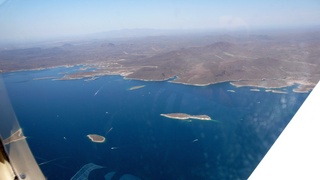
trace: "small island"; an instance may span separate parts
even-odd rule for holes
[[[130,90],[134,90],[139,89],[145,87],[145,85],[140,85],[142,86],[134,86],[128,89]]]
[[[269,92],[281,94],[287,94],[287,92],[286,91],[278,90],[266,89],[265,92]]]
[[[200,120],[204,120],[209,121],[213,119],[207,115],[191,115],[184,113],[170,113],[168,114],[159,114],[162,116],[173,119],[184,120],[190,122],[193,120],[191,119]]]
[[[287,92],[280,90],[272,90],[273,93],[286,94],[287,94]]]
[[[87,137],[93,142],[97,143],[101,143],[105,142],[105,137],[95,134],[88,134]]]
[[[213,120],[207,115],[192,115],[188,118],[192,119],[203,120]]]

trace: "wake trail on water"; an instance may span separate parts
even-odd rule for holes
[[[38,164],[39,166],[47,164],[61,159],[72,158],[67,156],[66,156],[64,157],[60,157],[46,161]]]
[[[105,85],[102,86],[95,92],[93,96],[96,96],[100,91],[101,90],[102,90]]]

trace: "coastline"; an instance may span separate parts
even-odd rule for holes
[[[53,80],[72,80],[89,79],[86,81],[91,81],[103,76],[116,75],[120,76],[126,80],[136,80],[148,82],[162,82],[166,81],[170,83],[173,83],[185,85],[202,87],[216,84],[221,83],[229,83],[233,86],[238,88],[241,87],[252,87],[251,91],[261,91],[256,88],[264,88],[265,92],[280,93],[287,93],[278,89],[288,87],[295,85],[299,85],[291,91],[297,93],[307,93],[311,91],[316,84],[309,82],[305,82],[301,83],[301,81],[293,79],[285,82],[285,84],[276,81],[283,81],[283,79],[264,79],[260,80],[252,79],[242,79],[234,81],[235,80],[220,81],[200,84],[194,83],[190,83],[178,81],[180,76],[176,75],[172,76],[164,79],[145,79],[141,78],[127,77],[129,75],[133,73],[126,70],[113,71],[104,72],[103,69],[96,70],[85,72],[87,74],[67,74],[60,78],[53,77],[53,76],[34,78],[34,80],[52,79]],[[28,71],[35,71],[51,69],[58,68],[72,68],[78,66],[84,66],[76,72],[80,72],[86,70],[91,66],[87,64],[76,64],[74,65],[69,65],[55,66],[46,68],[24,69],[12,71],[2,72],[0,74],[6,73]],[[277,85],[267,85],[258,84],[267,81],[275,81],[274,83],[280,83]],[[173,78],[173,80],[169,80]]]

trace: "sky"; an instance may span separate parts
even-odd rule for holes
[[[320,0],[267,0],[263,1],[253,0],[242,1],[238,0],[160,0],[85,0],[56,0],[52,1],[40,0],[0,0],[0,41],[18,40],[80,35],[114,30],[129,29],[173,29],[177,30],[182,29],[220,29],[224,30],[262,28],[275,27],[291,27],[320,25]]]

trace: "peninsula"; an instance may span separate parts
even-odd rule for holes
[[[162,81],[167,80],[171,82],[191,85],[202,86],[224,82],[229,82],[236,87],[247,86],[257,88],[278,89],[284,87],[297,85],[293,92],[309,92],[320,79],[320,30],[302,31],[288,29],[287,33],[272,31],[259,31],[248,34],[224,34],[206,33],[164,36],[141,37],[141,38],[83,40],[78,42],[45,43],[45,45],[40,44],[35,47],[23,48],[6,48],[0,49],[0,73],[24,70],[39,70],[53,67],[83,65],[79,70],[65,75],[61,80],[85,79],[94,79],[101,76],[112,75],[120,75],[127,79],[134,79],[148,81]],[[143,87],[142,86],[129,88],[133,90]],[[42,77],[45,79],[50,77]]]

